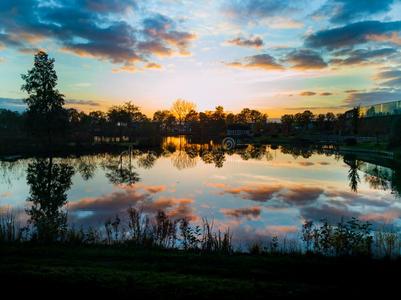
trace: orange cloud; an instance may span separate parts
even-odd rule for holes
[[[303,91],[305,92],[301,92],[300,95],[301,96],[312,96],[316,95],[316,92],[310,91]]]
[[[156,186],[144,186],[144,189],[150,193],[158,193],[166,190],[166,186],[164,185],[160,185]]]
[[[145,68],[148,69],[162,69],[162,66],[160,64],[154,63],[150,63],[146,64]]]
[[[390,34],[375,34],[367,35],[367,39],[372,41],[381,42],[390,42],[399,45],[401,45],[401,36],[399,36],[397,32],[393,32]]]

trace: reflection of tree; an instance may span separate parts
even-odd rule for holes
[[[66,228],[66,213],[63,208],[67,201],[66,191],[71,187],[71,178],[74,173],[73,167],[64,163],[54,163],[52,158],[47,159],[38,159],[28,165],[27,174],[27,182],[30,187],[30,195],[27,200],[33,205],[26,211],[30,217],[30,221],[36,229],[37,237],[39,240],[48,242],[57,240]]]
[[[266,146],[261,146],[247,145],[249,146],[244,149],[238,151],[242,159],[246,160],[251,159],[261,160],[266,154]],[[267,156],[266,156],[267,158],[269,157]]]
[[[194,159],[194,158],[198,157],[199,151],[197,145],[189,145],[185,147],[185,151],[188,155],[190,157]]]
[[[285,154],[290,154],[295,158],[299,157],[300,156],[304,158],[309,158],[313,153],[313,152],[317,150],[311,147],[295,145],[282,145],[281,148],[281,152]]]
[[[349,185],[352,191],[357,192],[358,188],[358,184],[360,183],[360,178],[358,172],[358,170],[360,166],[360,162],[356,160],[353,156],[346,156],[348,157],[344,157],[344,161],[350,168],[348,172]]]
[[[142,155],[137,159],[137,163],[139,167],[141,167],[145,169],[149,169],[152,168],[158,157],[157,156],[155,152],[150,151]]]
[[[92,178],[96,169],[96,164],[92,156],[84,156],[86,157],[81,157],[77,158],[77,164],[76,168],[77,170],[81,175],[84,180],[88,180]]]
[[[401,170],[400,168],[396,168],[393,173],[392,179],[391,182],[391,186],[393,191],[399,196],[401,196]]]
[[[215,167],[219,168],[223,167],[225,160],[225,152],[220,148],[215,148],[210,151],[211,150],[203,150],[200,155],[202,160],[203,161],[207,164],[212,164],[212,162],[215,166]]]
[[[22,177],[25,171],[27,160],[5,161],[1,161],[0,159],[0,184],[4,183],[11,186],[12,182],[17,179]]]
[[[117,160],[112,156],[104,166],[107,171],[106,176],[112,184],[123,184],[132,185],[140,180],[138,173],[134,172],[134,167],[132,164],[132,150],[130,149],[124,152],[119,156]]]
[[[173,165],[174,166],[179,170],[185,169],[188,168],[192,168],[196,166],[197,160],[197,159],[192,157],[185,151],[180,151],[182,150],[174,152],[171,158]]]
[[[389,186],[388,174],[378,166],[374,164],[373,168],[368,168],[364,171],[368,173],[364,175],[364,177],[365,181],[369,183],[370,188],[375,189],[379,189],[386,190],[390,187]]]

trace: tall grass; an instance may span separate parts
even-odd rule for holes
[[[223,231],[214,227],[214,220],[210,221],[206,218],[202,218],[200,225],[191,224],[188,219],[177,219],[169,217],[166,212],[160,211],[153,215],[145,213],[137,208],[130,207],[123,218],[117,216],[104,222],[104,228],[94,227],[81,228],[69,227],[57,240],[62,243],[69,245],[123,245],[149,248],[178,249],[202,253],[218,253],[227,255],[234,253],[233,236],[229,228]],[[303,225],[298,238],[292,238],[276,236],[267,237],[263,240],[253,241],[248,246],[248,252],[253,255],[280,254],[305,254],[309,253],[328,256],[363,256],[397,258],[401,256],[401,237],[399,232],[382,228],[372,231],[371,224],[355,219],[347,221],[342,220],[336,224],[331,224],[326,220],[316,223],[307,220]],[[0,213],[0,243],[21,242],[34,241],[36,236],[33,227],[21,227],[13,212],[7,210]]]
[[[0,211],[0,243],[15,242],[19,242],[25,240],[27,240],[28,236],[28,227],[21,227],[19,223],[16,221],[15,214],[10,210],[6,210],[4,211]]]

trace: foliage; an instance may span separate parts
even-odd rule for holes
[[[336,225],[332,225],[326,220],[322,220],[321,224],[315,224],[311,221],[305,222],[302,229],[302,239],[305,243],[306,251],[324,255],[347,256],[351,255],[354,256],[370,256],[372,252],[372,244],[373,238],[371,228],[371,224],[367,222],[362,222],[354,218],[346,222],[342,220]]]
[[[196,105],[193,103],[183,99],[177,99],[172,105],[171,110],[175,115],[181,125],[188,113],[189,113],[196,110]]]
[[[25,82],[20,89],[27,92],[29,96],[24,100],[28,107],[27,114],[27,127],[29,131],[38,136],[47,138],[51,142],[53,137],[58,135],[66,129],[67,119],[66,111],[63,108],[64,102],[64,96],[56,89],[58,77],[54,68],[54,59],[49,58],[45,52],[39,51],[34,58],[34,67],[25,74],[21,76]]]

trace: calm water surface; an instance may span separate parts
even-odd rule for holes
[[[118,215],[123,219],[126,209],[132,205],[151,213],[163,209],[172,217],[187,217],[197,224],[203,216],[213,220],[216,228],[230,227],[236,241],[242,241],[274,235],[296,235],[305,219],[319,221],[324,218],[337,223],[341,218],[357,217],[362,220],[368,220],[375,226],[387,225],[398,230],[401,224],[401,207],[399,193],[401,189],[401,172],[395,168],[391,162],[375,162],[370,159],[349,155],[343,156],[330,151],[318,151],[309,149],[265,146],[258,147],[250,146],[230,152],[224,152],[213,144],[192,144],[184,138],[167,138],[160,150],[128,150],[122,153],[102,154],[63,158],[35,158],[23,159],[13,162],[0,161],[0,210],[14,210],[22,223],[27,219],[24,209],[30,205],[27,199],[32,196],[32,191],[45,189],[50,170],[55,193],[66,194],[69,224],[102,226],[106,220]],[[63,176],[71,177],[72,184],[63,184]],[[70,172],[63,172],[67,167]]]

